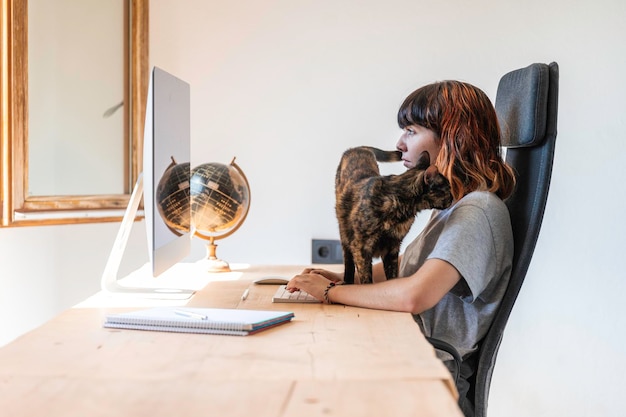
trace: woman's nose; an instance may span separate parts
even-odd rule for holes
[[[406,147],[404,142],[403,140],[403,136],[401,136],[397,142],[396,145],[396,149],[399,151],[404,152],[406,151]]]

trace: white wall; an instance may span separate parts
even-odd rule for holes
[[[392,148],[400,132],[395,124],[396,109],[407,94],[424,83],[453,77],[479,85],[493,100],[500,75],[533,62],[559,62],[561,70],[559,128],[553,178],[544,224],[530,271],[503,341],[492,385],[490,416],[621,416],[621,370],[626,369],[626,330],[618,324],[626,283],[621,279],[626,223],[622,219],[626,198],[619,184],[626,173],[625,82],[621,79],[626,70],[626,4],[621,0],[600,0],[592,4],[562,0],[490,1],[357,0],[311,1],[301,0],[179,1],[151,0],[151,62],[191,83],[193,164],[210,161],[229,162],[234,155],[247,174],[252,186],[252,210],[239,232],[220,243],[217,254],[228,260],[253,263],[309,263],[310,239],[338,237],[333,210],[333,176],[341,152],[351,145],[366,144]],[[106,224],[0,230],[0,337],[7,341],[95,290],[118,225]],[[145,257],[142,222],[133,231],[128,256],[134,260]],[[194,256],[203,256],[201,242],[195,242]]]

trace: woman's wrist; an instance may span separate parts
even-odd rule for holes
[[[330,282],[326,288],[325,289],[323,295],[324,301],[323,299],[324,303],[329,304],[333,304],[333,302],[330,297],[330,290],[335,287],[343,284],[343,280],[339,282]]]

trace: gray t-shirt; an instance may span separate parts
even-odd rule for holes
[[[463,357],[476,350],[477,344],[485,335],[491,323],[506,289],[510,276],[513,253],[513,238],[508,209],[501,199],[489,192],[472,192],[448,209],[435,212],[422,232],[405,250],[400,267],[400,276],[409,276],[419,269],[426,259],[437,258],[448,262],[458,270],[462,277],[458,284],[434,307],[414,317],[425,335],[445,341],[454,346]],[[441,359],[448,360],[450,356],[437,352]]]

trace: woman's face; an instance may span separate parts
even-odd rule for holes
[[[402,159],[406,168],[414,168],[422,151],[427,151],[430,157],[431,165],[435,161],[440,150],[441,146],[436,143],[436,134],[431,130],[418,125],[411,125],[403,128],[403,132],[395,147],[402,152]]]

